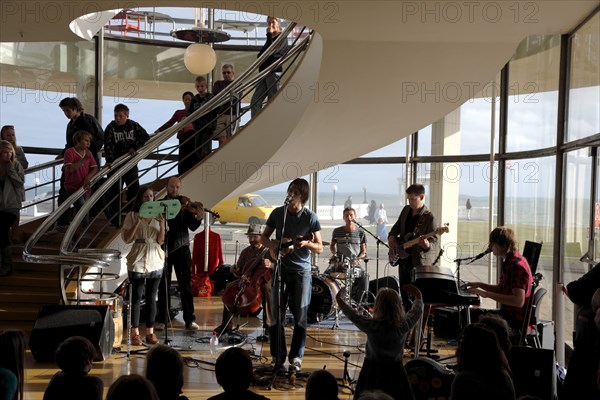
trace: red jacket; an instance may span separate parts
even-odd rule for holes
[[[220,235],[212,231],[209,231],[209,251],[208,270],[208,274],[212,275],[219,265],[225,264],[222,250],[222,243]],[[195,235],[194,240],[192,259],[191,274],[204,274],[205,235],[205,231],[203,231]]]

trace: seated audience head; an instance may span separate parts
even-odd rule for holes
[[[122,375],[111,385],[106,396],[106,400],[131,400],[135,399],[154,400],[160,400],[156,390],[151,382],[147,379],[140,375],[134,374],[129,375]]]
[[[504,318],[497,314],[492,313],[488,313],[480,318],[478,322],[482,324],[489,329],[494,332],[497,338],[499,346],[503,351],[507,356],[511,347],[511,343],[509,339],[511,330],[508,324]]]
[[[215,366],[216,379],[219,385],[221,385],[226,392],[237,392],[246,390],[249,387],[253,377],[253,369],[252,362],[247,352],[241,348],[233,347],[226,350],[217,358]]]
[[[0,368],[4,368],[12,372],[16,376],[19,396],[19,399],[23,400],[24,376],[24,361],[26,345],[26,338],[24,332],[19,330],[6,330],[0,334]]]
[[[375,389],[377,390],[367,390],[360,393],[360,395],[357,400],[394,400],[394,398],[388,394],[380,390]]]
[[[465,326],[456,353],[458,361],[458,371],[492,372],[500,370],[503,366],[502,354],[495,333],[479,322]]]
[[[79,336],[71,336],[61,343],[55,352],[55,360],[58,366],[63,372],[72,374],[81,373],[87,374],[91,369],[93,360],[96,356],[96,351],[92,343],[87,338]]]
[[[595,292],[592,298],[592,309],[595,314],[594,320],[597,328],[600,330],[600,288],[595,291]]]
[[[336,378],[329,371],[322,369],[314,372],[309,376],[306,387],[305,398],[307,400],[338,400],[338,386]]]
[[[405,321],[406,317],[401,298],[398,292],[390,288],[381,288],[377,294],[373,310],[373,319],[384,321],[389,321],[394,326],[400,328]]]
[[[152,382],[158,393],[161,399],[177,399],[182,391],[184,383],[183,374],[184,362],[182,357],[179,352],[172,348],[163,344],[159,344],[152,347],[147,354],[146,374],[146,378]]]

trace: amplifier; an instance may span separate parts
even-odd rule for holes
[[[435,337],[451,339],[458,339],[459,323],[459,313],[456,308],[448,307],[439,307],[434,310],[434,320],[433,324]]]

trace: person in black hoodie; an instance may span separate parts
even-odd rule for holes
[[[56,159],[62,159],[66,150],[75,146],[73,138],[75,133],[82,130],[89,132],[92,136],[89,149],[95,160],[97,166],[100,166],[100,156],[104,141],[104,132],[98,120],[93,116],[84,112],[84,108],[80,100],[74,97],[66,97],[60,101],[59,106],[69,121],[66,128],[66,139],[64,148]],[[60,180],[60,184],[59,195],[57,201],[60,206],[69,196],[64,187],[64,174]],[[57,222],[57,230],[64,231],[69,223],[69,217],[68,213],[63,213]]]
[[[281,66],[273,70],[260,81],[255,88],[251,101],[251,116],[253,117],[262,109],[264,100],[267,96],[269,100],[274,97],[279,88],[279,81],[283,70]],[[279,18],[270,16],[267,18],[266,41],[258,54],[258,58],[270,47],[281,33],[281,27]],[[259,71],[263,71],[283,56],[287,50],[287,42],[284,40],[277,48],[259,67]]]
[[[114,120],[108,124],[105,130],[105,154],[106,164],[110,169],[113,161],[126,154],[133,156],[148,141],[149,136],[146,130],[138,123],[129,118],[129,108],[123,104],[117,104],[114,109]],[[133,202],[139,189],[138,174],[138,168],[135,166],[121,177],[127,186],[126,194],[128,203]],[[109,219],[113,218],[119,214],[120,205],[118,201],[122,185],[116,184],[106,194],[106,202],[109,204],[106,210],[106,214]],[[108,175],[109,177],[117,171],[112,170]],[[116,224],[116,220],[111,220],[112,224]]]
[[[216,126],[216,119],[217,115],[216,110],[212,110],[203,116],[193,121],[194,130],[186,133],[183,141],[180,141],[179,156],[179,171],[181,175],[195,166],[200,161],[209,155],[212,150],[212,140]],[[207,82],[205,76],[197,76],[195,80],[195,86],[198,92],[193,98],[188,110],[188,116],[197,110],[214,97],[214,95],[208,92]]]

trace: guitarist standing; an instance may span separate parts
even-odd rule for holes
[[[434,216],[424,203],[425,195],[425,187],[421,184],[412,184],[406,190],[408,204],[403,208],[397,221],[392,228],[388,236],[388,241],[391,257],[400,257],[399,270],[399,278],[401,287],[412,282],[414,274],[415,267],[425,265],[432,265],[438,255],[439,244],[437,236],[433,236],[428,239],[420,236],[435,231],[438,227]],[[402,244],[408,241],[420,237],[418,243],[407,249],[403,249]],[[402,299],[406,308],[410,309],[410,302],[405,291],[401,290]]]
[[[306,342],[307,314],[312,292],[311,253],[319,254],[324,250],[320,233],[321,228],[317,215],[304,206],[309,197],[309,184],[305,179],[297,178],[290,183],[287,190],[286,205],[274,209],[268,219],[261,238],[264,245],[269,247],[274,260],[280,247],[283,249],[280,255],[281,282],[277,282],[279,273],[275,271],[272,293],[272,317],[270,349],[275,370],[281,369],[288,355],[290,372],[296,372],[300,370]],[[285,311],[288,304],[294,319],[294,327],[289,354],[287,353],[283,321],[285,317]],[[290,243],[294,245],[290,252],[284,251]],[[275,240],[269,239],[274,232],[276,233]],[[281,297],[279,297],[279,288],[281,288]]]

